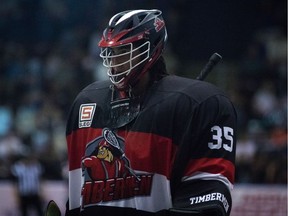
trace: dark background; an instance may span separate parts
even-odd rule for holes
[[[0,4],[0,159],[0,179],[9,179],[10,174],[9,167],[18,158],[31,153],[35,154],[46,168],[45,179],[65,179],[67,172],[66,162],[67,156],[65,138],[65,126],[68,111],[78,92],[92,81],[105,78],[105,72],[101,66],[97,44],[102,32],[112,15],[123,10],[157,8],[163,11],[168,31],[168,46],[166,52],[168,69],[173,73],[194,78],[213,52],[222,54],[223,60],[214,70],[207,80],[214,83],[228,92],[236,107],[239,117],[239,126],[236,183],[259,183],[286,184],[287,178],[287,49],[287,1],[281,0],[216,0],[153,0],[118,0],[2,0]]]

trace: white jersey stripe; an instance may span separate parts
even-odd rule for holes
[[[223,182],[231,191],[233,188],[233,184],[224,176],[220,174],[215,174],[204,172],[196,172],[194,175],[190,176],[184,176],[182,179],[182,181],[197,180],[217,180]]]
[[[77,208],[80,206],[81,200],[80,201],[81,195],[82,177],[82,173],[81,168],[70,171],[69,172],[69,209],[72,209]]]
[[[170,189],[170,182],[164,175],[154,174],[153,179],[151,192],[151,196],[136,196],[132,198],[123,200],[113,201],[98,203],[97,205],[107,206],[124,207],[128,207],[135,208],[139,210],[147,211],[152,212],[156,212],[163,209],[168,209],[172,207],[172,203]],[[81,169],[77,169],[69,172],[69,209],[79,208],[81,204],[81,198],[82,178]]]

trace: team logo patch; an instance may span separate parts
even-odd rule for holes
[[[163,28],[165,24],[164,21],[158,18],[156,18],[154,22],[154,24],[156,32],[158,32]]]
[[[137,174],[132,168],[129,160],[125,153],[125,140],[110,129],[104,128],[102,132],[102,136],[98,137],[86,145],[85,155],[82,159],[82,175],[84,183],[81,192],[82,197],[81,202],[81,207],[96,205],[100,203],[125,199],[137,196],[149,196],[151,193],[153,174]]]
[[[81,128],[90,127],[92,122],[93,118],[96,108],[96,103],[92,103],[90,104],[83,104],[80,106],[79,113],[79,128]]]

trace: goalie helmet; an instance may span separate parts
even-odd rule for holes
[[[123,90],[135,85],[141,77],[144,74],[148,71],[161,55],[165,46],[167,39],[167,33],[161,10],[152,9],[154,10],[132,10],[121,12],[113,16],[110,20],[108,26],[104,31],[101,39],[99,43],[101,50],[100,56],[103,60],[103,65],[108,68],[107,73],[111,81],[118,89]]]

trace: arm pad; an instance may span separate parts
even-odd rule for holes
[[[219,181],[215,180],[199,180],[193,181],[182,182],[180,186],[176,190],[175,194],[173,198],[173,209],[171,209],[171,216],[182,216],[189,215],[206,216],[210,215],[217,216],[229,216],[231,211],[232,201],[230,191],[225,184]]]

